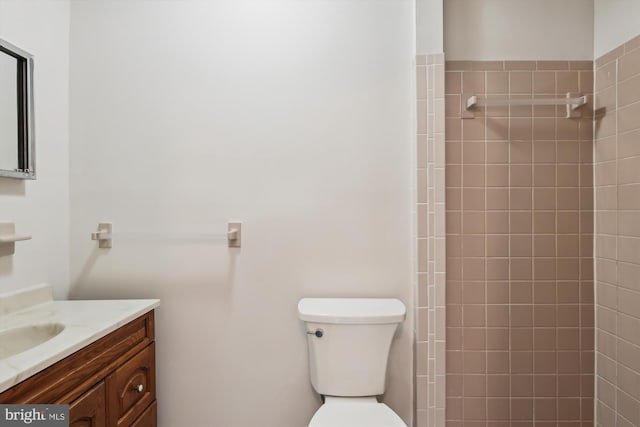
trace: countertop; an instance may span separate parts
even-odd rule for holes
[[[6,297],[0,296],[0,332],[18,327],[50,323],[60,323],[65,326],[64,330],[54,337],[28,350],[0,360],[0,393],[114,331],[127,323],[159,306],[159,299],[129,300],[79,300],[57,301],[51,300],[51,291],[46,289],[46,285],[41,285],[24,292]],[[31,304],[27,301],[34,296]]]

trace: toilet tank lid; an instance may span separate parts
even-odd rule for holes
[[[405,319],[406,311],[405,305],[399,299],[387,298],[304,298],[298,302],[298,315],[301,320],[311,322],[342,324],[375,324],[400,323]]]

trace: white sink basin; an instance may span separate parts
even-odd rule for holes
[[[44,323],[46,324],[29,325],[0,331],[0,359],[7,358],[35,347],[51,339],[56,336],[64,330],[65,326],[60,323]]]

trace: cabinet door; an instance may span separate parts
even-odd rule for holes
[[[104,382],[101,382],[93,388],[82,395],[70,404],[70,427],[107,427],[106,418],[106,390]]]
[[[155,347],[153,343],[119,367],[110,375],[106,379],[109,399],[108,410],[110,420],[109,425],[115,427],[129,427],[155,399]]]
[[[154,401],[145,411],[130,427],[157,427],[157,403]]]

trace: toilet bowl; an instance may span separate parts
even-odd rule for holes
[[[377,401],[375,396],[384,394],[389,350],[398,325],[405,319],[406,311],[404,304],[396,299],[372,298],[304,298],[298,304],[298,316],[304,322],[309,354],[309,369],[311,383],[316,392],[324,397],[324,403],[311,418],[309,427],[407,427],[401,418],[386,405]]]
[[[327,396],[324,403],[316,412],[309,423],[309,427],[407,427],[401,418],[390,408],[386,405],[377,401],[375,397],[356,397],[348,398]]]

